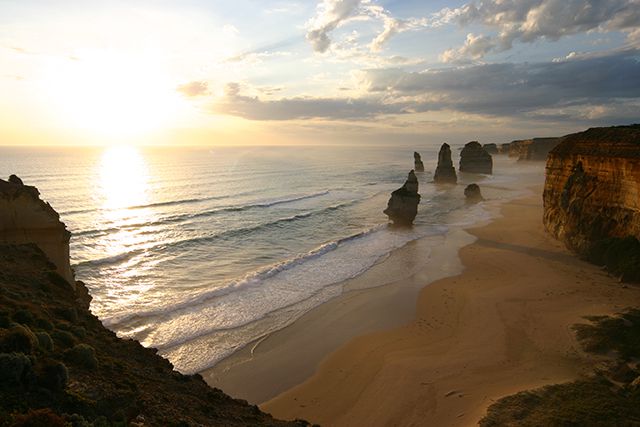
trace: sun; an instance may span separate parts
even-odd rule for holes
[[[158,61],[143,55],[138,57],[124,55],[113,52],[96,51],[84,54],[76,58],[52,61],[46,72],[45,87],[49,102],[60,120],[70,128],[87,131],[92,135],[116,140],[140,136],[166,127],[180,106],[180,100],[174,86]]]

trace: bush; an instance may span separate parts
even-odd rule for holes
[[[35,334],[39,344],[39,346],[42,350],[49,351],[53,351],[54,347],[53,341],[49,334],[45,332],[38,332]]]
[[[34,321],[33,315],[30,311],[25,309],[21,309],[12,314],[12,318],[14,322],[28,325],[32,325]]]
[[[68,371],[66,366],[62,363],[58,361],[49,359],[45,359],[40,361],[36,366],[36,378],[39,385],[49,390],[54,391],[62,390],[66,387],[68,380]]]
[[[53,325],[49,320],[41,318],[37,318],[35,322],[35,326],[38,328],[43,329],[47,331],[51,331],[55,330]]]
[[[607,271],[618,276],[625,282],[640,282],[640,241],[632,235],[624,238],[609,238],[598,241],[592,245],[587,254],[587,260],[595,264],[606,267]]]
[[[0,353],[0,385],[13,385],[20,384],[31,369],[31,360],[25,355],[21,353]]]
[[[17,427],[67,427],[65,420],[48,408],[44,408],[46,409],[30,410],[25,414],[15,416],[12,426]]]
[[[98,366],[98,362],[96,356],[95,350],[92,346],[85,344],[79,344],[70,349],[65,352],[65,356],[67,360],[77,365],[85,368],[95,370]]]
[[[77,343],[77,339],[74,335],[67,331],[55,330],[51,335],[57,345],[63,348],[67,348],[71,347]]]
[[[15,352],[20,353],[31,354],[38,344],[37,338],[35,336],[28,327],[20,325],[15,325],[7,330],[0,332],[0,352],[9,353]]]

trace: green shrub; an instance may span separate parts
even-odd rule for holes
[[[612,238],[604,239],[594,243],[587,253],[587,260],[597,265],[604,266],[610,273],[619,276],[624,282],[640,282],[640,241],[632,235],[624,238]]]
[[[92,427],[93,424],[91,424],[81,415],[77,414],[73,414],[66,417],[67,422],[72,426],[70,427]]]
[[[74,335],[67,331],[55,330],[51,335],[54,340],[56,345],[63,348],[67,348],[71,347],[77,343],[77,339]]]
[[[0,352],[9,353],[15,352],[20,353],[31,354],[38,345],[37,339],[31,330],[27,327],[20,325],[15,325],[10,328],[11,329],[0,331]]]
[[[34,322],[33,314],[28,310],[24,309],[22,309],[13,313],[12,318],[14,322],[27,325],[32,325]]]
[[[50,359],[40,360],[36,367],[36,378],[38,385],[52,391],[62,390],[66,387],[68,380],[68,371],[66,366],[62,363],[58,361]]]
[[[95,370],[98,366],[98,362],[96,356],[95,349],[91,346],[87,344],[79,344],[70,349],[65,352],[65,358],[69,361],[77,365],[85,368]]]
[[[38,341],[40,349],[47,351],[53,351],[54,347],[53,341],[49,334],[45,332],[36,332],[36,337]]]
[[[31,369],[31,360],[25,355],[21,353],[0,353],[0,386],[5,385],[13,385],[20,384]]]
[[[35,326],[38,328],[43,329],[47,331],[53,331],[54,327],[52,323],[48,320],[43,318],[37,318],[35,322]]]
[[[0,328],[9,328],[11,321],[10,317],[8,313],[4,311],[1,311],[0,314]]]
[[[586,351],[596,353],[605,354],[615,350],[623,360],[630,360],[636,358],[640,358],[640,309],[630,309],[616,317],[604,316],[590,317],[592,324],[579,324],[574,326],[577,337],[582,344]]]
[[[67,427],[65,420],[48,408],[43,408],[45,409],[31,410],[25,414],[15,416],[12,427]]]

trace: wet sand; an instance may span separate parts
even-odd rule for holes
[[[286,369],[292,380],[285,379],[279,388],[296,383],[313,371],[312,377],[259,406],[276,417],[288,419],[301,418],[327,426],[346,426],[419,425],[454,426],[475,425],[491,403],[501,397],[521,390],[573,379],[588,371],[596,362],[581,351],[571,328],[587,315],[609,314],[640,303],[640,288],[622,285],[596,267],[580,260],[543,231],[541,193],[538,187],[535,196],[505,204],[502,209],[503,216],[485,226],[469,230],[478,240],[459,251],[465,269],[462,274],[435,281],[421,289],[415,309],[402,311],[412,297],[406,294],[404,303],[399,303],[400,283],[377,289],[379,301],[376,306],[383,317],[396,316],[396,322],[371,320],[371,310],[360,311],[357,304],[339,298],[308,314],[316,317],[311,324],[299,321],[279,333],[279,341],[262,350],[266,356],[253,366],[259,372],[271,369],[273,358],[286,357]],[[371,331],[351,340],[339,329],[341,316],[356,316]],[[400,282],[416,285],[430,273],[418,270]],[[311,357],[315,360],[302,369],[291,360],[306,360]],[[320,353],[337,345],[341,346],[324,359]],[[234,395],[233,389],[227,386],[226,391]],[[321,343],[322,352],[314,346]]]

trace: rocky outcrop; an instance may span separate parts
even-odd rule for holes
[[[544,193],[544,225],[551,234],[565,242],[568,247],[582,254],[586,254],[596,242],[609,238],[640,237],[640,125],[603,128],[593,128],[583,132],[565,136],[560,144],[553,149],[549,154],[546,166],[546,177]]]
[[[465,188],[464,192],[466,203],[470,204],[474,204],[484,200],[481,193],[480,188],[477,184],[473,183]]]
[[[73,286],[75,282],[70,265],[69,254],[69,246],[70,234],[64,223],[60,221],[58,214],[49,204],[40,199],[39,192],[36,187],[23,185],[22,180],[13,174],[8,181],[0,180],[0,242],[13,244],[34,243],[45,253],[51,262],[56,266],[57,272]]]
[[[489,154],[498,154],[499,150],[497,144],[493,143],[487,143],[489,144],[484,144],[483,147]]]
[[[418,180],[413,170],[411,170],[406,181],[402,187],[392,192],[388,205],[384,212],[395,225],[404,226],[411,226],[417,214],[417,208],[421,197],[418,193]]]
[[[460,165],[459,170],[462,172],[488,174],[492,174],[492,169],[493,163],[491,155],[484,150],[480,143],[476,141],[473,141],[466,144],[460,154]]]
[[[414,170],[417,172],[424,172],[424,165],[421,159],[421,157],[419,153],[418,152],[414,152]]]
[[[548,153],[560,143],[561,138],[553,137],[551,138],[536,138],[524,140],[515,140],[508,144],[506,149],[508,153],[509,157],[516,157],[520,161],[544,161],[547,159]]]
[[[78,281],[74,290],[57,274],[43,252],[34,244],[0,245],[0,425],[67,426],[307,426],[303,421],[278,421],[247,402],[233,399],[220,390],[208,386],[200,375],[186,376],[174,370],[170,362],[158,355],[155,349],[145,348],[136,341],[120,339],[103,325],[89,310],[90,297],[84,284]]]
[[[457,184],[457,176],[453,165],[450,146],[445,142],[441,147],[438,156],[438,162],[436,170],[434,174],[434,182],[440,184]]]

